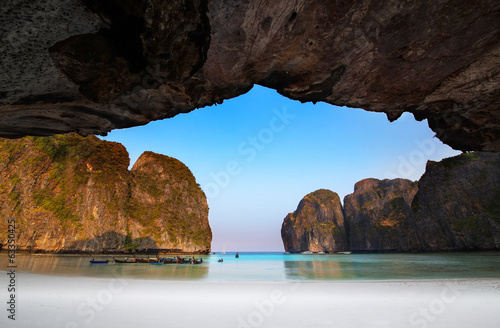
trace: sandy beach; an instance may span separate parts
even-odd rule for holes
[[[8,319],[8,311],[3,310],[0,319],[0,327],[49,327],[54,328],[99,327],[225,327],[244,328],[253,327],[414,327],[500,327],[500,279],[442,280],[420,281],[320,282],[224,282],[145,280],[134,279],[51,276],[31,274],[17,274],[16,321]],[[2,288],[1,297],[4,307],[9,297],[6,288]],[[3,271],[2,285],[8,285]]]

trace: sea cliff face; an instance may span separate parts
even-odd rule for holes
[[[286,251],[293,252],[311,251],[316,252],[322,251],[329,252],[343,251],[348,249],[347,237],[344,225],[344,218],[339,196],[335,193],[329,190],[321,189],[307,195],[301,200],[295,212],[288,214],[283,223],[281,233]]]
[[[411,250],[424,250],[428,251],[449,250],[500,249],[500,155],[494,153],[477,152],[446,159],[439,162],[428,161],[426,172],[419,181],[418,192],[413,201],[409,221],[409,237],[408,244],[403,244],[404,249]]]
[[[418,182],[401,179],[388,180],[366,179],[356,183],[354,193],[344,197],[344,224],[349,243],[348,249],[357,252],[398,252],[500,249],[500,155],[494,153],[476,152],[457,156],[437,162],[429,161],[425,173]],[[303,247],[297,251],[295,240],[304,239],[304,229],[297,225],[290,225],[290,213],[285,219],[282,230],[282,238],[286,251],[294,252],[306,250],[314,251],[323,249],[320,242],[314,249]],[[318,220],[312,212],[307,222],[307,226],[314,226]],[[316,239],[321,241],[328,240],[330,233],[326,231],[324,235],[317,235]]]
[[[117,252],[121,251],[168,252],[206,252],[210,250],[211,232],[208,222],[208,208],[205,197],[188,168],[175,159],[149,152],[143,153],[130,172],[128,168],[130,162],[126,149],[120,144],[101,140],[93,136],[85,138],[72,134],[64,136],[44,137],[28,137],[14,141],[0,140],[0,207],[2,231],[6,231],[7,219],[15,219],[17,228],[16,241],[18,249],[45,252]],[[2,233],[0,243],[6,245],[7,237]]]
[[[208,207],[205,195],[197,183],[190,170],[181,162],[177,159],[151,152],[145,152],[139,158],[131,169],[132,178],[130,186],[129,215],[135,219],[136,230],[142,230],[142,235],[154,236],[158,249],[179,249],[192,251],[203,250],[209,251],[212,235],[208,220]]]
[[[388,251],[400,249],[400,242],[405,230],[405,220],[409,215],[412,201],[417,191],[417,183],[404,179],[385,180],[369,179],[365,179],[355,184],[354,193],[347,195],[344,199],[344,208],[346,221],[346,225],[349,229],[350,250],[355,251]]]

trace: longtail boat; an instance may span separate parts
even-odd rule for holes
[[[159,262],[150,262],[150,264],[155,265],[161,265],[165,264],[161,261],[157,261]]]
[[[150,262],[149,259],[137,258],[135,258],[136,262],[139,263],[148,263]]]
[[[173,264],[177,263],[177,259],[175,258],[163,258],[162,260],[164,264],[170,264],[174,263]]]
[[[116,259],[113,257],[114,262],[117,263],[136,263],[136,259],[128,259],[126,258],[123,260]]]
[[[110,261],[108,260],[102,261],[91,259],[93,260],[88,261],[92,264],[106,264]]]
[[[178,256],[177,257],[177,263],[185,264],[189,264],[190,262],[190,258],[182,258]]]

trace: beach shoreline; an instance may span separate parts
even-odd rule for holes
[[[107,278],[59,276],[17,273],[17,305],[16,320],[10,320],[5,312],[0,318],[0,326],[5,327],[149,327],[153,326],[184,327],[226,327],[243,328],[254,327],[472,327],[500,327],[500,279],[463,279],[368,281],[207,281],[200,280],[182,281],[131,279],[118,276]],[[8,297],[7,290],[3,287],[0,299],[4,303]],[[8,276],[1,270],[1,285],[6,285]]]

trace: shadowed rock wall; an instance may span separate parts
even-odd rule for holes
[[[365,179],[355,184],[355,192],[344,197],[343,216],[339,214],[326,219],[323,213],[336,212],[342,209],[340,201],[335,202],[319,201],[313,197],[318,191],[304,197],[296,211],[287,215],[283,223],[281,233],[285,250],[292,252],[311,251],[342,251],[336,247],[332,247],[333,241],[343,240],[331,230],[320,230],[312,228],[324,226],[324,222],[334,223],[339,227],[344,227],[340,232],[348,242],[348,249],[355,252],[399,252],[477,250],[500,250],[500,154],[484,152],[474,152],[445,159],[440,162],[429,161],[424,174],[418,182],[401,179],[387,180]],[[323,194],[327,193],[336,194],[327,190],[321,190]],[[314,235],[314,242],[309,242]],[[339,222],[343,217],[344,223]]]
[[[371,179],[365,179],[355,184],[354,193],[347,195],[344,199],[344,211],[348,231],[351,251],[388,251],[401,250],[401,240],[405,238],[406,225],[406,219],[410,213],[411,205],[414,197],[417,192],[417,183],[404,179],[383,180]]]
[[[75,131],[81,134],[105,134],[113,129],[141,125],[153,120],[167,118],[246,93],[255,83],[273,88],[286,97],[303,101],[316,101],[386,113],[390,120],[395,120],[404,112],[412,112],[417,120],[427,119],[439,139],[456,149],[500,151],[500,127],[500,2],[493,0],[474,1],[462,0],[377,1],[373,0],[339,1],[320,0],[244,1],[224,0],[220,1],[96,0],[13,0],[3,4],[0,13],[2,60],[0,64],[0,136],[14,138],[26,135],[45,135]]]

